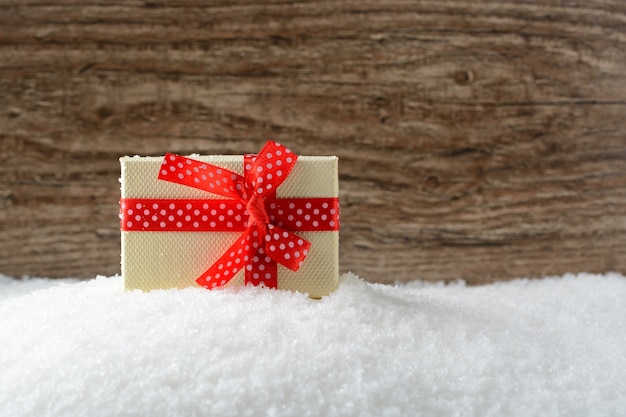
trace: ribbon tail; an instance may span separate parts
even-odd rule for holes
[[[265,254],[264,250],[261,246],[252,257],[251,262],[246,268],[245,275],[245,284],[251,284],[255,286],[264,286],[270,288],[278,288],[278,273],[277,262],[275,261]]]
[[[271,259],[293,271],[298,271],[304,260],[307,256],[310,249],[311,243],[305,239],[300,237],[289,231],[273,224],[268,224],[263,245],[264,251]]]
[[[227,284],[240,270],[244,268],[249,261],[249,253],[251,242],[250,233],[247,231],[238,238],[236,242],[228,248],[228,250],[206,271],[195,281],[201,286],[210,289],[221,287]]]

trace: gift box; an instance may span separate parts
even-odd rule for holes
[[[258,154],[232,155],[183,156],[168,154],[164,157],[122,157],[120,214],[121,236],[121,267],[126,289],[148,290],[200,286],[210,289],[249,284],[303,292],[315,298],[329,294],[338,286],[338,250],[339,216],[337,158],[333,156],[297,156],[279,143],[268,142]]]

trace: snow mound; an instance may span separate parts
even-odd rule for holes
[[[616,274],[600,275],[582,274],[538,280],[522,280],[477,287],[466,286],[461,282],[445,285],[418,282],[394,286],[369,284],[352,274],[345,274],[336,293],[317,301],[302,294],[249,287],[212,291],[193,289],[124,292],[121,277],[99,278],[85,282],[19,281],[0,278],[0,416],[185,416],[611,416],[622,415],[626,409],[626,277]]]

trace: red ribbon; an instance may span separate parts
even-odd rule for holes
[[[299,269],[308,254],[311,243],[297,235],[292,231],[339,231],[339,204],[337,198],[276,198],[276,190],[288,176],[297,160],[297,156],[281,145],[269,140],[258,155],[244,155],[244,176],[214,165],[168,153],[164,158],[158,178],[164,180],[199,189],[222,196],[228,199],[135,199],[127,198],[121,200],[121,230],[126,231],[243,231],[243,233],[215,263],[196,280],[198,284],[210,289],[223,286],[239,271],[245,267],[245,282],[277,288],[277,262],[295,272]]]

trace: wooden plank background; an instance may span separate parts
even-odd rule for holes
[[[242,153],[258,150],[266,139],[276,139],[301,154],[339,155],[342,206],[341,271],[351,270],[372,281],[465,279],[472,283],[582,271],[626,271],[626,1],[375,1],[144,1],[0,0],[0,272],[16,276],[25,274],[55,277],[109,275],[119,272],[118,157],[125,154],[161,155],[167,151],[182,153]]]

